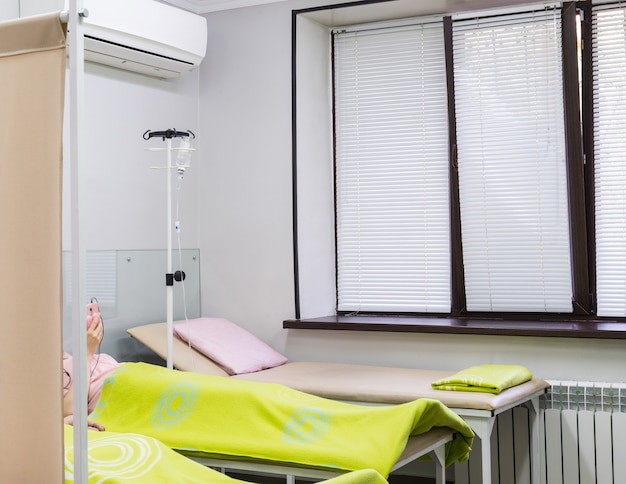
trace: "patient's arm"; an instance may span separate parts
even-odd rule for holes
[[[91,420],[87,420],[87,425],[89,430],[101,431],[105,431],[105,427],[98,423]],[[73,425],[73,419],[74,421],[73,415],[69,415],[64,417],[64,423],[69,425]]]
[[[87,329],[86,335],[87,343],[86,369],[87,371],[87,395],[89,392],[92,363],[98,349],[103,336],[103,328],[100,313],[96,313],[92,318],[92,320]],[[73,400],[72,381],[70,377],[69,385],[64,389],[66,390],[63,401],[63,412],[64,418],[73,414]]]

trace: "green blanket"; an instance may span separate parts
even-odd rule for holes
[[[235,484],[244,482],[227,476],[184,457],[153,438],[131,433],[123,433],[88,431],[88,459],[87,463],[89,484],[120,484],[124,483],[149,484],[207,484],[211,483],[222,484]],[[74,463],[73,430],[71,426],[65,425],[64,431],[65,447],[64,455],[65,473],[65,484],[74,484]]]
[[[247,484],[246,482],[228,476],[191,460],[176,452],[155,439],[150,437],[129,433],[102,432],[88,431],[88,484],[121,484],[131,482],[138,484]],[[387,484],[386,480],[377,472],[371,468],[347,473],[326,481],[320,484]],[[65,484],[75,483],[74,467],[73,427],[65,425],[64,431],[65,449],[64,453],[65,475]]]
[[[438,380],[432,383],[432,387],[439,390],[462,391],[483,392],[497,394],[506,389],[530,380],[532,376],[531,372],[522,366],[512,365],[483,364],[465,369],[449,377]]]
[[[457,432],[455,439],[446,446],[446,464],[467,460],[474,434],[463,420],[438,401],[423,399],[396,406],[362,406],[333,401],[294,390],[281,385],[248,381],[177,371],[143,363],[125,363],[106,380],[99,403],[90,417],[114,432],[132,432],[155,437],[173,449],[236,459],[261,459],[350,471],[371,468],[386,477],[403,450],[409,436],[423,433],[434,427],[449,427]]]
[[[388,481],[383,478],[379,473],[372,469],[364,469],[350,472],[323,482],[322,484],[388,484]]]

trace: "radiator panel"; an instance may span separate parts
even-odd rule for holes
[[[593,412],[586,410],[578,411],[579,453],[579,461],[580,484],[595,484],[595,446],[594,423],[594,416]]]
[[[613,483],[613,466],[612,443],[613,438],[612,433],[611,422],[612,418],[610,413],[606,411],[595,413],[595,438],[596,464],[595,466],[597,482],[602,482]]]
[[[552,382],[547,394],[540,399],[539,432],[539,471],[541,484],[626,484],[626,384],[619,384],[595,382],[562,382]],[[499,415],[494,425],[491,442],[485,444],[476,439],[468,463],[454,465],[455,484],[482,484],[480,448],[483,444],[491,447],[492,467],[492,484],[531,484],[529,409],[521,407]]]
[[[563,484],[563,478],[561,454],[561,441],[560,436],[562,433],[561,424],[560,411],[555,409],[546,409],[544,413],[545,445],[546,481],[552,484]],[[559,435],[558,439],[550,437]]]
[[[613,437],[613,464],[615,480],[615,484],[626,484],[626,437],[626,413],[613,413],[612,415]]]
[[[575,410],[568,409],[561,411],[561,439],[563,447],[562,453],[563,455],[563,482],[578,482],[579,470],[579,462],[578,449],[579,443],[577,419],[577,413]],[[552,410],[557,413],[560,410]]]

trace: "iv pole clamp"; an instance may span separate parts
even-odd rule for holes
[[[174,281],[180,282],[185,280],[186,279],[186,275],[184,271],[183,271],[178,270],[173,273],[166,273],[166,286],[172,286],[174,285]]]
[[[169,129],[162,131],[154,131],[148,130],[144,132],[143,139],[146,140],[156,137],[162,138],[167,144],[166,150],[167,152],[167,203],[167,259],[166,282],[167,342],[167,368],[173,369],[173,291],[174,281],[183,281],[186,277],[183,271],[172,272],[172,238],[171,231],[172,227],[171,186],[171,171],[174,166],[172,166],[172,139],[177,138],[190,137],[195,140],[195,134],[190,131],[178,131],[175,129]]]

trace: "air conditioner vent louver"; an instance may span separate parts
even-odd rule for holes
[[[84,5],[90,13],[83,21],[85,48],[85,60],[161,78],[173,78],[196,68],[205,57],[207,36],[206,19],[190,12],[150,0],[134,0],[130,2],[123,0],[84,0]]]
[[[146,51],[140,49],[127,46],[107,40],[97,38],[89,35],[85,35],[85,39],[90,39],[96,42],[101,42],[125,49],[132,50],[137,52],[141,55],[146,55],[151,56],[160,57],[166,60],[178,62],[191,66],[195,65],[191,62],[185,61],[162,55],[158,53]]]

